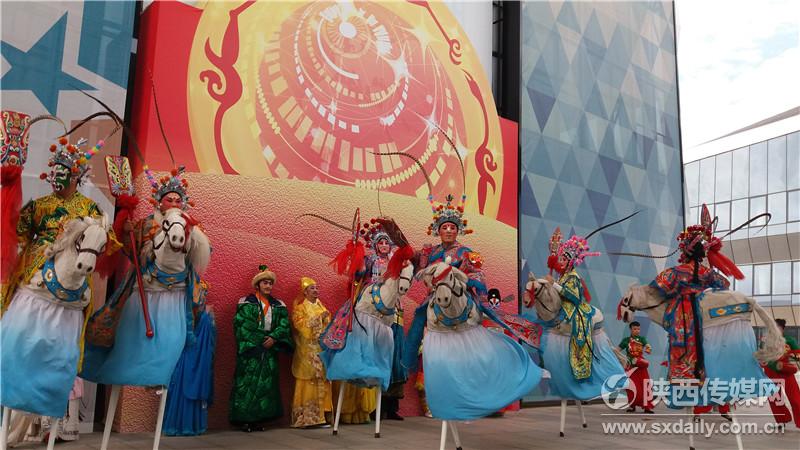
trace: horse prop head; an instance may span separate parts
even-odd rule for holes
[[[444,262],[439,262],[430,266],[421,272],[420,276],[428,288],[433,291],[433,295],[432,299],[443,308],[449,308],[454,298],[462,297],[466,292],[466,287],[468,279],[465,273],[449,264],[449,258]]]
[[[411,286],[414,273],[414,265],[408,260],[403,263],[403,267],[398,278],[398,283],[397,288],[398,292],[401,296],[406,294],[409,290]]]
[[[203,272],[209,263],[211,249],[209,240],[198,225],[198,222],[182,210],[177,208],[171,208],[161,215],[156,216],[156,220],[160,221],[160,229],[153,240],[151,249],[154,253],[157,262],[162,269],[176,271],[183,269],[184,260],[187,258],[197,272]]]
[[[46,256],[58,259],[65,255],[71,254],[74,248],[74,260],[66,266],[78,274],[85,277],[92,273],[97,265],[97,258],[104,252],[108,238],[109,226],[108,216],[104,214],[101,218],[87,217],[72,219],[65,225],[63,233],[59,237],[46,251]]]

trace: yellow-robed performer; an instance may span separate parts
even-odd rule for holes
[[[320,350],[319,338],[331,320],[331,314],[319,299],[319,291],[316,283],[312,278],[302,277],[300,283],[300,294],[295,302],[291,317],[295,342],[295,350],[292,362],[292,373],[296,381],[292,405],[291,426],[303,428],[328,424],[326,413],[332,413],[331,383],[326,378],[324,366],[319,357]]]

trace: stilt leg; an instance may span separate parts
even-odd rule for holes
[[[121,386],[119,385],[113,385],[111,391],[108,408],[106,415],[103,436],[101,443],[101,450],[107,450],[111,431],[119,398]]]
[[[458,431],[456,422],[451,422],[453,423],[450,423],[451,430],[455,441],[456,446],[456,450],[462,450],[460,438]]]
[[[689,436],[689,450],[695,450],[694,443],[694,437],[693,433],[690,432],[688,438]],[[688,413],[688,417],[692,417],[693,415],[693,410],[692,406],[687,408]]]
[[[440,442],[440,450],[445,450],[445,448],[447,437],[447,421],[442,420],[442,426]]]
[[[154,441],[153,446],[153,450],[158,450],[159,446],[162,429],[167,397],[168,393],[168,389],[165,385],[161,392],[161,397],[158,414],[155,433]]]
[[[738,450],[743,450],[743,448],[741,436],[741,429],[738,424],[738,422],[734,413],[733,412],[733,408],[731,408],[730,415],[732,420],[732,424],[736,427],[736,431],[735,436]]]
[[[580,400],[576,400],[576,403],[578,407],[580,414],[583,428],[587,428],[587,423],[582,403]]]
[[[561,400],[560,421],[560,437],[564,437],[565,420],[566,412],[567,402],[566,398]]]
[[[51,423],[47,447],[47,450],[54,450],[55,443],[58,432],[58,427],[61,419],[53,417]]]
[[[340,381],[340,387],[338,397],[333,430],[332,433],[334,436],[338,434],[338,429],[341,411],[343,399],[345,385],[345,381]]]
[[[0,428],[0,450],[7,450],[8,433],[10,421],[11,409],[3,406],[2,411],[2,428]]]
[[[376,421],[376,427],[374,437],[376,438],[380,438],[381,412],[382,400],[382,393],[380,387],[376,391],[377,398]]]

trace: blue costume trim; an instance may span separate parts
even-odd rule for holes
[[[711,309],[708,310],[710,318],[723,317],[729,315],[748,312],[752,310],[750,304],[746,303],[739,303],[741,304],[730,305],[726,305],[719,308]]]
[[[472,298],[468,293],[467,296],[467,303],[464,309],[461,314],[457,317],[453,318],[446,317],[438,304],[434,303],[433,307],[434,313],[438,321],[444,325],[450,327],[454,327],[463,323],[468,320],[470,311],[475,303]]]
[[[187,333],[186,340],[186,346],[194,345],[196,339],[194,333],[193,299],[194,293],[194,285],[199,276],[188,263],[183,271],[176,273],[169,273],[162,270],[155,264],[155,259],[151,258],[142,269],[142,273],[152,276],[161,284],[170,289],[175,285],[185,281],[185,309]]]
[[[152,276],[160,283],[169,288],[176,284],[186,281],[190,271],[188,265],[182,272],[174,273],[168,273],[160,269],[155,263],[155,259],[149,259],[146,265],[143,269],[143,273]]]
[[[371,300],[373,305],[377,311],[384,315],[392,315],[396,313],[396,309],[386,307],[382,300],[380,290],[382,283],[378,284],[373,284],[371,288]]]
[[[84,278],[83,284],[78,289],[68,289],[62,286],[58,280],[56,271],[54,265],[54,258],[49,258],[43,265],[41,271],[44,283],[50,293],[59,300],[67,302],[75,302],[80,300],[88,285],[88,278]]]

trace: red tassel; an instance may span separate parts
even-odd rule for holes
[[[706,244],[707,256],[710,265],[716,268],[727,276],[733,276],[734,278],[739,280],[744,279],[744,275],[738,268],[734,262],[721,253],[722,242],[718,237],[713,237],[710,242]]]
[[[412,246],[407,244],[395,251],[387,266],[387,268],[384,274],[385,279],[395,279],[399,277],[404,266],[404,262],[410,260],[414,254],[414,250]]]
[[[547,266],[550,270],[551,275],[553,271],[556,271],[557,273],[561,273],[561,269],[559,264],[558,263],[558,256],[552,254],[548,256],[547,262]]]
[[[139,198],[134,195],[120,194],[116,199],[116,204],[119,208],[131,211],[131,212],[135,209],[139,202]]]
[[[22,187],[21,182],[22,166],[2,166],[0,170],[0,268],[0,279],[3,283],[7,282],[12,273],[16,267],[18,256],[18,241],[16,233],[22,199]]]
[[[354,244],[352,240],[348,240],[345,249],[339,252],[335,258],[331,260],[329,264],[334,267],[337,273],[341,275],[345,274],[347,268],[347,264],[354,251]]]
[[[365,250],[363,243],[359,241],[355,244],[352,257],[350,261],[350,266],[349,273],[351,280],[354,279],[356,273],[364,268],[364,264]]]
[[[727,276],[733,276],[736,280],[741,280],[745,278],[744,275],[736,265],[736,264],[719,251],[709,251],[707,255],[708,260],[711,266],[716,268]]]
[[[584,297],[587,303],[591,303],[591,295],[585,281],[581,278],[582,290],[583,288]]]
[[[112,228],[117,238],[121,240],[126,233],[124,230],[124,225],[127,220],[130,216],[131,211],[127,209],[121,209],[117,214],[113,223]]]
[[[125,255],[121,252],[116,252],[112,255],[102,254],[97,258],[95,272],[101,277],[105,279],[109,278],[113,274],[117,268],[122,266],[125,262],[125,260],[122,255]]]

